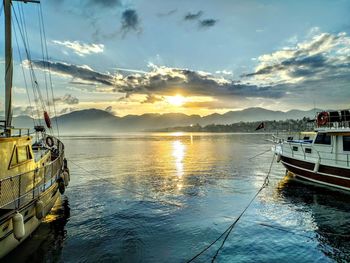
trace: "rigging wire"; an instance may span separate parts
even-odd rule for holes
[[[35,105],[37,114],[38,121],[41,126],[41,123],[39,109],[38,100],[35,87],[34,85],[34,81],[32,72],[30,69],[31,66],[30,53],[25,36],[24,30],[25,28],[22,16],[20,16],[20,22],[17,16],[16,10],[15,10],[13,6],[13,11],[15,19],[17,23],[21,38],[22,38],[23,44],[28,62],[29,69],[29,73],[31,81],[34,98]],[[18,4],[17,6],[19,14],[21,14],[21,11]]]
[[[33,91],[34,95],[34,99],[36,103],[38,116],[39,123],[41,124],[40,118],[39,107],[39,102],[43,111],[46,111],[46,109],[39,85],[35,74],[31,58],[29,43],[28,38],[28,34],[26,28],[26,23],[22,5],[20,9],[18,5],[20,18],[21,20],[22,28],[19,26],[20,31],[22,39],[24,44],[30,70],[29,70],[32,82]],[[20,25],[16,10],[13,7],[13,12],[18,25]]]
[[[54,111],[54,115],[56,124],[57,134],[58,138],[60,138],[59,126],[58,123],[57,114],[54,96],[53,87],[52,77],[48,54],[47,41],[45,27],[43,15],[41,3],[39,3],[40,14],[43,32],[44,40],[44,45],[46,57],[47,69],[48,67],[49,82],[51,91],[52,101]]]
[[[146,195],[140,192],[123,187],[114,183],[109,180],[97,175],[86,169],[80,165],[70,159],[68,160],[77,167],[89,174],[100,179],[101,180],[113,185],[128,192],[133,193],[142,197],[157,201],[161,203],[169,205],[178,207],[182,207],[182,206],[176,203],[163,200],[159,198],[148,195]]]
[[[0,8],[0,18],[2,16],[3,8],[4,8],[4,4],[3,2]]]
[[[189,260],[188,259],[187,263],[192,262],[206,251],[215,244],[225,235],[224,239],[212,258],[211,262],[215,262],[216,259],[220,251],[223,247],[228,237],[234,228],[241,218],[245,213],[256,198],[267,185],[268,185],[269,181],[269,176],[271,172],[273,163],[275,158],[275,155],[273,155],[268,172],[266,176],[262,185],[244,209],[240,214],[228,228],[216,239],[198,253]]]
[[[44,42],[43,35],[43,31],[41,18],[40,14],[40,10],[38,7],[37,13],[38,11],[39,22],[39,26],[40,42],[41,46],[42,60],[45,61],[44,52],[44,47],[43,40]],[[50,104],[48,88],[47,71],[45,63],[44,62],[44,66],[43,75],[44,73],[45,86],[47,102],[48,110],[49,114],[51,113]]]
[[[22,56],[20,51],[18,39],[16,30],[15,26],[13,27],[18,52],[21,63],[20,63],[25,85],[27,97],[29,103],[30,111],[31,109],[31,114],[34,126],[36,125],[34,115],[34,110],[32,106],[31,100],[29,94],[29,90],[28,88],[26,76],[22,62]]]

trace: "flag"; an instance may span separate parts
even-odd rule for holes
[[[265,126],[264,122],[261,122],[255,130],[259,130],[265,128]]]

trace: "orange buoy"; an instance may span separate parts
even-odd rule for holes
[[[49,116],[47,112],[45,110],[44,112],[44,118],[46,125],[49,129],[53,126],[51,126],[51,121]]]

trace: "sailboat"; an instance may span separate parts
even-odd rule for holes
[[[70,180],[69,170],[67,166],[67,161],[64,157],[64,145],[57,137],[53,136],[53,131],[51,121],[47,111],[43,111],[43,115],[47,129],[42,125],[35,125],[33,133],[30,128],[15,128],[12,124],[12,87],[13,67],[11,14],[13,10],[12,2],[15,0],[4,0],[3,3],[5,22],[5,120],[0,121],[0,259],[6,255],[32,234],[40,224],[42,219],[48,214],[61,194],[63,194]],[[39,1],[22,0],[25,3],[30,2],[35,3],[39,3]],[[38,86],[36,78],[33,83]]]

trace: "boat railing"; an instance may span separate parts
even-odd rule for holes
[[[316,121],[316,125],[317,128],[349,128],[350,126],[350,112],[349,108],[344,110],[334,111],[329,111],[317,112],[316,115],[316,120],[320,114],[322,114],[326,113],[326,119],[324,125],[323,123],[321,124]]]
[[[55,145],[58,150],[58,156],[52,161],[48,164],[39,168],[23,173],[10,177],[5,178],[0,180],[0,209],[17,209],[37,198],[44,192],[54,184],[59,177],[64,163],[64,145],[58,139],[54,138]]]
[[[29,136],[30,134],[30,128],[21,128],[7,127],[7,125],[6,121],[2,120],[0,120],[0,128],[4,130],[5,131],[1,133],[1,136],[10,137],[14,137]]]
[[[319,161],[320,163],[327,164],[334,164],[343,166],[350,167],[350,154],[344,153],[336,153],[336,154],[332,151],[323,151],[315,148],[313,144],[309,143],[296,142],[292,142],[284,141],[282,145],[289,145],[286,147],[281,146],[282,155],[289,155],[293,157],[299,157],[299,159],[315,162]]]

